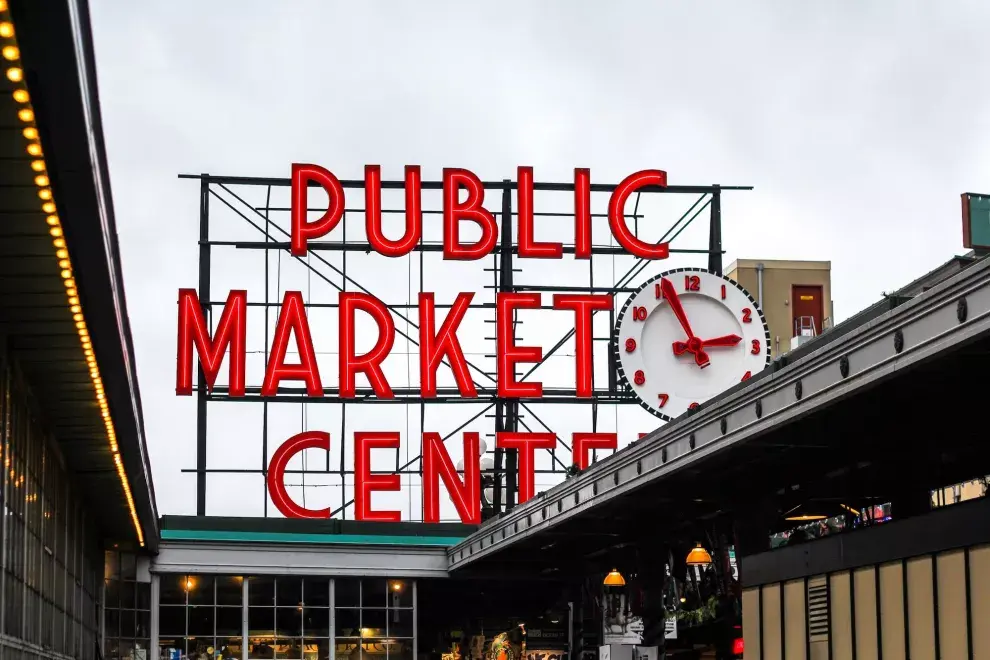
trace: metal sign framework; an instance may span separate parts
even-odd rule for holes
[[[261,397],[260,387],[247,387],[245,397],[231,397],[224,386],[207,390],[201,367],[195,389],[197,401],[196,468],[182,471],[197,474],[197,516],[206,516],[207,480],[210,473],[268,474],[268,404],[277,402],[328,403],[340,405],[342,438],[349,408],[368,403],[393,403],[419,407],[421,423],[425,421],[427,405],[469,402],[485,404],[480,411],[443,436],[444,443],[482,416],[494,418],[494,431],[552,431],[525,400],[499,398],[495,386],[495,376],[467,360],[473,375],[489,382],[476,382],[478,398],[464,399],[456,387],[439,387],[436,398],[422,398],[418,387],[394,387],[394,399],[377,399],[370,388],[359,388],[352,400],[329,394],[319,398],[305,398],[298,389],[280,387],[275,397]],[[372,249],[370,243],[336,240],[309,242],[310,258],[291,256],[288,230],[272,219],[272,214],[289,212],[290,208],[271,206],[272,189],[290,187],[290,179],[184,174],[179,178],[200,180],[200,201],[198,291],[209,325],[213,327],[213,307],[223,308],[225,301],[211,297],[212,258],[218,249],[257,250],[265,252],[265,301],[247,303],[253,307],[278,310],[282,302],[269,296],[270,254],[279,252],[301,264],[318,280],[339,291],[370,291],[347,272],[348,259],[362,258]],[[595,281],[595,259],[629,254],[619,246],[593,245],[588,263],[588,286],[513,283],[518,247],[512,236],[513,200],[516,181],[483,182],[485,193],[500,193],[501,208],[493,213],[499,221],[499,241],[490,258],[479,260],[492,275],[492,284],[484,286],[491,300],[476,297],[469,309],[489,309],[494,318],[497,292],[584,293],[630,294],[636,290],[630,285],[651,261],[637,258],[626,272],[605,285]],[[207,421],[210,402],[260,402],[263,407],[262,456],[258,469],[207,468]],[[638,236],[640,195],[688,195],[697,197],[682,215],[668,228],[659,242],[672,243],[704,210],[709,210],[708,247],[700,249],[669,248],[671,254],[707,255],[707,270],[722,275],[721,194],[727,190],[752,190],[749,186],[651,186],[637,191],[631,212],[624,215]],[[619,381],[612,337],[593,337],[593,341],[608,345],[608,383],[594,386],[591,398],[577,398],[574,388],[545,388],[540,403],[591,406],[592,432],[597,431],[599,405],[638,404],[638,400]],[[493,500],[485,511],[486,518],[510,510],[516,505],[518,450],[494,448],[494,469],[485,473],[486,486],[493,488]],[[260,240],[211,240],[211,211],[218,203],[256,231]],[[419,292],[423,292],[424,253],[442,251],[441,242],[426,242],[422,237],[412,252],[401,259],[419,259]],[[545,351],[542,358],[518,378],[524,382],[575,335],[573,328]],[[339,469],[331,470],[329,454],[325,470],[286,470],[290,473],[334,474],[343,479],[355,471],[345,469],[343,442]],[[409,313],[417,306],[384,302],[395,319],[417,328]],[[420,455],[402,464],[397,456],[393,474],[421,474]],[[574,192],[574,183],[534,182],[534,191]],[[571,465],[558,459],[554,449],[551,469],[537,473],[565,474]],[[342,188],[364,191],[364,180],[341,180]],[[591,184],[591,193],[612,193],[615,184]],[[345,237],[348,216],[364,215],[364,208],[346,208],[343,220]],[[534,217],[568,217],[570,213],[533,210]],[[323,256],[326,251],[344,253],[339,267]],[[382,181],[382,190],[403,189],[404,181]],[[330,514],[346,518],[353,497]],[[422,190],[442,190],[442,181],[422,181]],[[247,199],[264,190],[264,206],[253,205]],[[338,308],[337,303],[307,303],[306,308]],[[266,320],[264,353],[267,361],[271,336]],[[417,346],[419,342],[397,327],[395,332]],[[615,328],[615,306],[609,310],[609,329]],[[405,208],[382,209],[384,214],[404,214]],[[423,205],[424,217],[443,213]],[[563,254],[574,254],[574,243],[564,243]],[[332,280],[323,269],[342,279],[342,285]],[[268,517],[268,497],[265,489],[264,516]],[[558,444],[570,452],[570,447],[558,435]],[[604,218],[607,214],[593,213],[592,218]],[[528,415],[538,428],[525,421]],[[437,303],[438,309],[452,306]]]

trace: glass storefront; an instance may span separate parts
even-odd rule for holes
[[[415,641],[415,581],[402,579],[365,578],[289,577],[183,575],[161,575],[160,587],[158,660],[218,660],[222,659],[281,660],[413,660]]]
[[[0,638],[0,650],[4,659],[27,660],[37,658],[71,657],[90,660],[96,657],[99,635],[102,550],[94,525],[70,486],[58,452],[50,443],[51,438],[32,412],[26,388],[5,355],[0,342],[0,447],[3,463],[0,485],[4,516],[0,528],[0,616],[3,634]]]

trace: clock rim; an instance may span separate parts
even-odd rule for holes
[[[739,283],[723,274],[719,274],[707,268],[689,267],[681,267],[668,270],[651,277],[630,293],[617,315],[613,331],[612,346],[616,356],[616,367],[620,385],[635,398],[639,406],[647,410],[650,414],[667,422],[677,419],[656,410],[647,404],[632,387],[621,361],[620,328],[626,313],[632,302],[642,291],[652,284],[672,274],[686,272],[705,273],[718,278],[726,284],[733,285],[748,298],[757,312],[764,329],[766,347],[764,369],[771,364],[771,338],[769,326],[762,308],[749,292]],[[682,416],[691,412],[688,408],[684,413],[680,413],[678,417]]]

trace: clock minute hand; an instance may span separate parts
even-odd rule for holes
[[[678,295],[672,284],[667,278],[661,279],[661,291],[664,297],[668,302],[675,316],[679,322],[687,336],[687,340],[694,339],[694,334],[690,326]]]

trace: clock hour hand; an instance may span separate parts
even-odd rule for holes
[[[727,335],[710,339],[702,340],[701,344],[705,347],[731,347],[736,345],[743,339],[739,336],[735,335]]]

